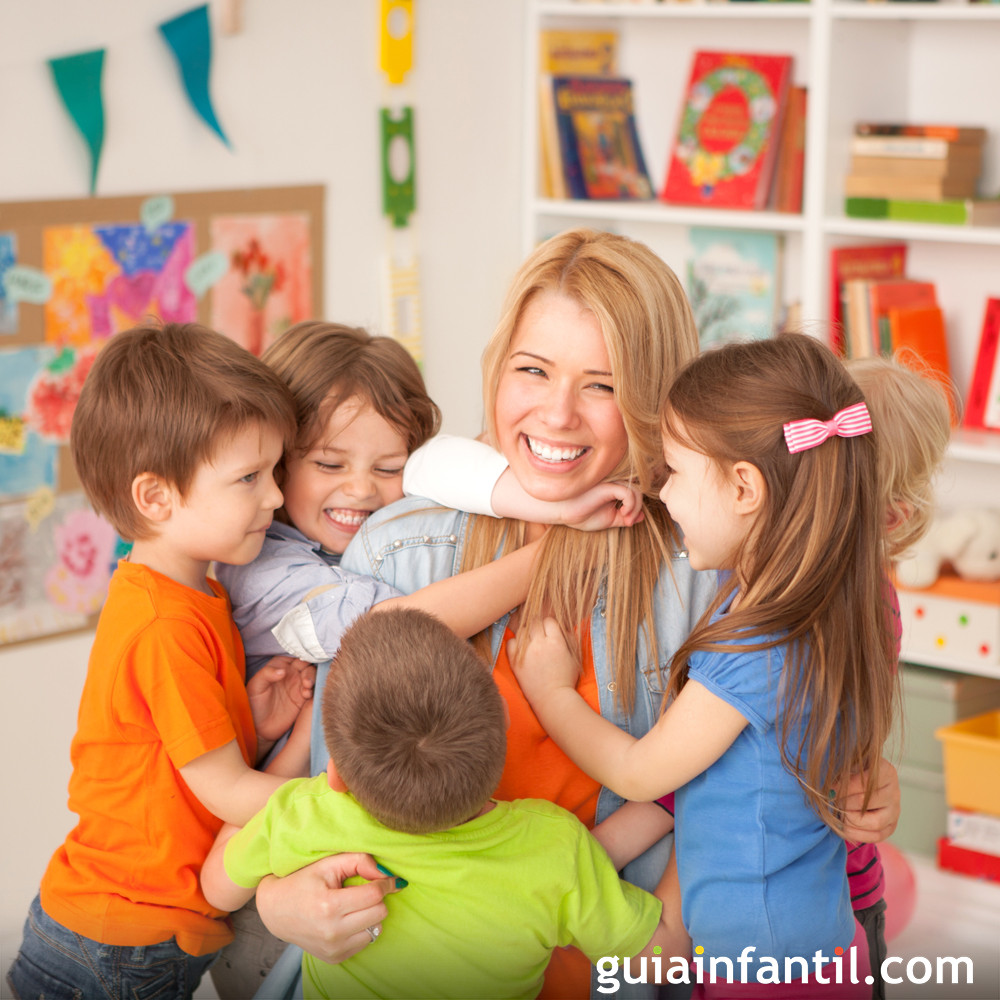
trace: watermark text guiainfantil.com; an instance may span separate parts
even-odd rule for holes
[[[794,981],[808,982],[810,977],[819,984],[860,984],[856,947],[835,948],[832,956],[817,950],[812,957],[786,957],[783,961],[772,957],[755,955],[756,947],[748,945],[735,960],[726,956],[705,956],[703,947],[698,946],[692,960],[677,956],[661,956],[657,947],[652,958],[624,958],[605,956],[597,961],[598,991],[609,994],[617,991],[622,981],[631,984],[680,984],[729,982],[771,984]],[[889,956],[882,962],[882,980],[889,985],[904,983],[923,984],[933,980],[937,984],[973,984],[973,961],[970,957],[904,958]],[[864,983],[873,984],[874,976],[865,974]]]

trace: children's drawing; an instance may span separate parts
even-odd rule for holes
[[[258,356],[277,336],[294,323],[311,318],[312,265],[309,234],[309,216],[303,213],[213,217],[210,223],[211,250],[226,253],[231,263],[230,271],[213,286],[210,326],[226,334]]]
[[[61,605],[56,603],[48,591],[48,578],[52,569],[61,565],[75,581],[84,578],[68,569],[69,563],[78,571],[89,566],[96,567],[108,551],[106,540],[91,525],[85,528],[73,527],[70,517],[74,512],[89,513],[83,493],[66,493],[56,497],[52,512],[46,520],[65,527],[62,538],[45,523],[34,531],[28,517],[27,502],[0,505],[0,645],[84,626],[88,620],[86,613],[74,609],[72,599]],[[83,589],[84,593],[94,593],[98,587],[93,569]],[[104,569],[104,587],[108,578],[108,570]],[[91,552],[87,539],[94,544]]]
[[[0,335],[16,333],[18,324],[17,303],[7,295],[4,286],[4,277],[7,271],[16,264],[16,235],[12,233],[0,232]]]
[[[57,351],[49,347],[20,348],[0,351],[0,498],[10,498],[28,495],[43,487],[55,488],[58,453],[58,440],[54,435],[42,435],[29,420],[29,398],[36,381],[55,359]]]
[[[0,204],[0,646],[94,625],[115,566],[131,547],[92,511],[80,489],[69,448],[71,424],[87,374],[109,337],[134,326],[194,322],[219,329],[258,354],[290,324],[322,314],[322,289],[313,286],[313,273],[322,274],[323,189],[312,187],[193,192]]]
[[[73,412],[80,395],[84,381],[96,355],[96,348],[75,349],[64,347],[49,364],[38,372],[28,391],[24,417],[25,423],[45,439],[62,444],[68,443]]]
[[[57,559],[45,576],[45,590],[52,604],[63,611],[88,615],[99,610],[105,598],[114,563],[114,556],[118,539],[115,530],[95,513],[89,510],[72,510],[53,530]]]
[[[195,256],[194,229],[188,222],[167,222],[151,233],[141,223],[131,224],[49,227],[43,231],[44,269],[53,282],[53,295],[45,307],[45,335],[48,342],[82,346],[157,316],[165,322],[186,322],[196,320],[196,299],[183,280],[184,272]]]

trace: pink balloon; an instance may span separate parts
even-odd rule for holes
[[[905,855],[891,843],[880,843],[878,848],[883,868],[885,886],[884,897],[887,905],[886,914],[885,936],[887,942],[891,941],[901,933],[909,923],[915,911],[917,891],[915,875]]]

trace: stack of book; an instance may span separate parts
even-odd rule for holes
[[[906,244],[887,244],[858,247],[837,247],[831,253],[831,293],[839,298],[838,307],[831,314],[834,344],[848,357],[862,357],[898,355],[906,362],[908,357],[921,369],[950,387],[951,375],[945,318],[938,301],[935,283],[911,278],[905,275]],[[957,415],[953,410],[952,421],[957,424]]]
[[[982,165],[982,153],[987,134],[984,127],[968,126],[858,122],[851,140],[851,168],[845,180],[846,214],[853,217],[882,218],[905,221],[1000,225],[1000,200],[976,200]]]
[[[539,40],[539,125],[541,194],[546,197],[615,200],[648,199],[653,195],[635,121],[632,81],[617,75],[618,35],[614,30],[543,30]]]

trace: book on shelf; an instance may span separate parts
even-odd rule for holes
[[[938,158],[926,158],[883,156],[851,156],[850,173],[858,176],[892,178],[903,177],[915,179],[952,179],[972,176],[978,178],[981,171],[981,159],[978,148],[974,148],[975,156],[954,155]]]
[[[855,124],[855,134],[860,135],[899,136],[911,136],[941,138],[953,142],[983,143],[987,135],[987,128],[978,126],[960,126],[952,124],[926,124],[860,121]]]
[[[807,99],[807,88],[803,86],[790,86],[779,142],[770,203],[770,207],[779,212],[800,213],[802,209],[805,154],[805,138]]]
[[[940,224],[1000,226],[1000,199],[966,199],[920,200],[881,198],[847,197],[845,201],[845,215],[852,218],[883,219],[897,221],[935,223]]]
[[[567,196],[580,199],[641,200],[653,197],[653,190],[643,155],[634,114],[632,84],[630,80],[618,77],[610,78],[555,76],[552,80],[558,138]]]
[[[780,234],[773,232],[692,227],[689,231],[691,253],[687,265],[687,287],[702,347],[712,347],[732,341],[773,336],[780,323],[781,299],[781,276],[783,240]]]
[[[664,202],[729,208],[760,209],[766,207],[772,182],[780,132],[790,84],[793,60],[791,56],[719,51],[697,51],[693,58],[661,197]]]
[[[950,156],[960,156],[973,157],[982,150],[982,143],[963,143],[937,137],[906,136],[852,135],[849,144],[849,151],[852,155],[925,158],[938,159]]]
[[[873,353],[892,354],[898,345],[894,344],[889,319],[891,309],[910,308],[933,308],[938,306],[936,287],[933,282],[922,281],[906,278],[899,279],[885,279],[871,282],[868,291],[868,296]]]
[[[844,180],[845,197],[886,198],[905,200],[923,200],[927,201],[974,198],[978,182],[978,175],[940,179],[900,176],[859,175],[851,173]]]
[[[556,75],[579,76],[614,77],[618,72],[618,33],[612,30],[566,29],[552,29],[539,32],[539,59],[538,74],[539,96],[539,174],[541,181],[541,194],[547,197],[566,198],[566,188],[562,167],[556,123],[552,77]]]
[[[907,244],[898,242],[840,246],[832,248],[830,255],[829,309],[830,313],[830,341],[833,349],[844,351],[844,284],[847,280],[861,278],[873,279],[902,277],[905,273],[907,254]]]
[[[1000,430],[1000,298],[991,297],[987,299],[978,348],[967,398],[963,422],[965,427],[975,429]]]
[[[947,332],[943,311],[938,305],[922,307],[892,307],[888,309],[888,325],[891,341],[892,354],[900,355],[905,362],[907,354],[915,355],[926,368],[929,374],[942,382],[948,395],[953,427],[957,424],[957,415],[951,400],[951,370],[948,351]]]
[[[894,344],[889,319],[891,309],[910,308],[934,308],[938,305],[935,284],[902,277],[881,279],[855,278],[844,281],[845,323],[847,335],[845,342],[846,354],[850,357],[869,357],[881,354],[890,355],[902,344]]]

